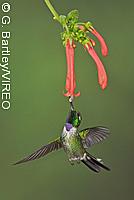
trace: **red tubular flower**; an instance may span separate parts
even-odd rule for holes
[[[91,45],[90,47],[90,43],[88,43],[85,45],[85,49],[86,48],[88,52],[94,60],[96,64],[98,72],[98,81],[102,89],[105,89],[107,85],[107,76],[103,65],[101,61],[95,51]]]
[[[68,65],[67,70],[66,83],[66,90],[68,91],[70,88],[70,66],[69,68],[70,64],[70,60],[69,47],[69,41],[67,41],[66,48],[66,53],[67,67]]]
[[[103,56],[107,56],[108,54],[108,48],[103,38],[94,28],[90,28],[91,33],[95,36],[96,36],[100,43],[101,47],[101,51]]]
[[[74,41],[70,41],[68,38],[66,45],[66,51],[67,67],[67,72],[66,83],[66,87],[67,93],[63,95],[68,97],[71,96],[80,96],[80,92],[79,91],[76,95],[75,92],[76,85],[75,76],[74,61],[74,50],[75,46],[73,42]]]

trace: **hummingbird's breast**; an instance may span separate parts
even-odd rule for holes
[[[82,144],[81,139],[77,131],[77,128],[73,127],[68,131],[65,126],[63,129],[63,130],[61,138],[63,145],[63,147],[70,161],[79,160],[81,160],[83,158],[85,151],[85,150]]]

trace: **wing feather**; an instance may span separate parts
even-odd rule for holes
[[[80,137],[81,137],[84,147],[87,148],[95,144],[100,142],[105,139],[109,136],[109,129],[105,127],[97,126],[99,127],[88,128],[83,130],[79,132]]]
[[[60,138],[59,138],[54,141],[44,146],[37,150],[33,153],[23,159],[19,161],[14,164],[15,165],[30,161],[41,158],[42,157],[53,151],[57,150],[61,148],[62,148],[62,144]]]

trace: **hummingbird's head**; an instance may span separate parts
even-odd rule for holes
[[[68,116],[66,122],[67,123],[71,125],[76,128],[79,127],[80,124],[82,119],[80,112],[77,112],[73,110],[72,109]]]

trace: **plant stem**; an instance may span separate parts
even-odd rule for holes
[[[53,18],[60,22],[60,19],[58,14],[52,5],[49,0],[44,0],[44,1],[53,15],[55,17]]]

